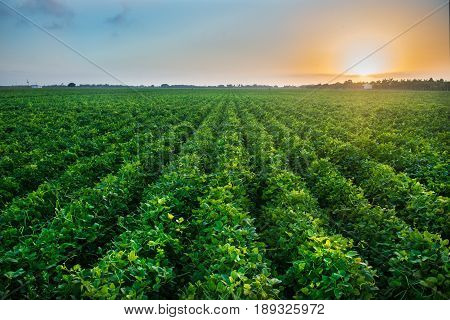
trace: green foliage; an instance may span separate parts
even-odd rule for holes
[[[327,219],[318,207],[317,200],[311,196],[304,182],[298,176],[287,170],[282,168],[281,156],[271,144],[271,138],[261,125],[252,117],[244,113],[245,121],[248,126],[248,140],[261,149],[267,157],[273,160],[264,177],[263,185],[265,185],[261,198],[265,203],[260,216],[266,222],[260,228],[264,230],[262,236],[270,248],[277,249],[270,252],[270,258],[274,263],[285,288],[285,294],[288,298],[309,299],[358,299],[374,297],[376,290],[374,283],[374,273],[361,258],[358,253],[352,250],[352,242],[339,235],[328,235],[324,228]]]
[[[312,163],[308,180],[314,193],[318,198],[322,206],[326,207],[335,223],[336,229],[358,241],[358,246],[371,264],[379,270],[381,278],[380,286],[386,296],[396,298],[443,298],[448,294],[450,287],[448,268],[449,268],[448,257],[449,257],[448,240],[442,240],[440,236],[411,230],[405,222],[396,217],[392,211],[384,210],[378,207],[372,207],[364,197],[362,192],[339,174],[337,170],[325,159]],[[424,285],[423,281],[431,277],[439,277],[442,281],[436,283],[434,287]]]
[[[449,111],[447,94],[436,92],[321,91],[309,96],[306,91],[284,90],[143,90],[136,94],[124,89],[44,89],[37,91],[1,89],[0,103],[0,297],[8,299],[415,299],[446,299],[450,298],[449,243],[450,218],[449,203],[448,119]]]

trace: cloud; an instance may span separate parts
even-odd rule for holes
[[[20,11],[24,12],[26,14],[35,15],[39,15],[45,17],[47,21],[44,25],[47,29],[55,30],[62,29],[71,23],[74,16],[74,13],[70,7],[60,0],[26,0],[18,7]]]
[[[406,72],[387,72],[383,73],[379,73],[371,74],[370,77],[379,79],[392,78],[408,78],[413,76],[413,74]]]
[[[46,15],[60,18],[65,17],[65,18],[70,17],[74,15],[73,11],[64,3],[59,0],[25,0],[20,7],[21,10],[26,11],[32,13],[37,13]]]
[[[128,21],[127,17],[128,15],[129,9],[127,5],[123,4],[122,6],[122,10],[120,12],[113,16],[106,19],[106,23],[114,25],[123,25],[127,23]]]
[[[50,30],[58,30],[63,29],[65,25],[61,23],[59,23],[55,21],[52,22],[52,23],[45,25],[45,29],[46,28]]]

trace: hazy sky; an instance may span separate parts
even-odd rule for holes
[[[103,73],[1,4],[7,3],[72,46],[128,84],[217,84],[222,83],[298,84],[326,82],[378,47],[391,39],[447,0],[225,0],[71,0],[0,0],[0,85],[29,83],[48,84],[73,82],[80,83],[118,83],[114,79]],[[338,82],[349,78],[367,80],[387,77],[402,78],[421,77],[450,78],[449,25],[449,5],[352,70]]]

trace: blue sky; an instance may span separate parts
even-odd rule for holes
[[[231,83],[301,84],[327,81],[363,56],[382,44],[445,1],[431,0],[406,0],[395,1],[378,0],[342,1],[324,0],[309,1],[279,0],[238,1],[234,0],[152,0],[148,1],[128,0],[80,0],[76,1],[54,0],[1,0],[13,7],[69,44],[128,84],[156,84],[167,83],[208,84]],[[28,80],[32,83],[47,84],[74,82],[79,83],[117,83],[113,79],[88,63],[44,33],[28,23],[0,3],[0,85],[21,84]],[[450,78],[448,43],[448,6],[387,48],[350,72],[349,77],[356,79],[374,78],[387,76],[402,77],[439,77]]]

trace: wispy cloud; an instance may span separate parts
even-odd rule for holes
[[[57,21],[54,21],[44,26],[46,27],[46,28],[50,30],[59,30],[64,28],[65,26],[64,24],[56,22]]]
[[[74,12],[67,4],[60,0],[26,0],[19,5],[18,9],[23,12],[27,14],[34,15],[41,15],[51,19],[50,21],[44,24],[45,27],[52,30],[61,29],[70,24],[74,16]]]
[[[114,25],[123,25],[129,22],[128,20],[129,6],[124,3],[123,2],[121,11],[113,16],[110,17],[106,19],[106,23]]]
[[[74,14],[70,7],[68,7],[65,3],[58,0],[27,0],[21,4],[19,8],[24,11],[52,16],[55,17],[72,17]]]

